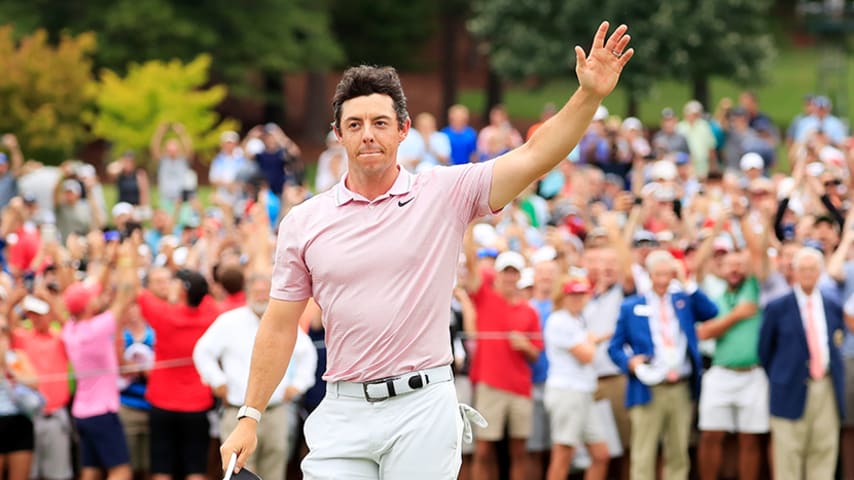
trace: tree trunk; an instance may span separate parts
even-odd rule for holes
[[[709,103],[709,86],[708,77],[703,74],[695,74],[692,79],[693,99],[697,100],[704,106],[706,111],[709,111],[710,106]]]
[[[264,73],[264,86],[263,99],[264,103],[263,112],[264,121],[276,123],[286,130],[285,125],[286,118],[284,107],[284,84],[282,72],[270,72],[268,71]]]
[[[497,73],[496,74],[492,68],[489,68],[488,72],[486,94],[486,101],[484,115],[484,125],[489,124],[489,111],[495,106],[502,103],[503,99],[503,92],[502,83]]]
[[[326,72],[309,72],[307,75],[307,88],[305,102],[305,119],[303,135],[307,139],[313,143],[322,143],[326,135],[330,128],[331,110],[327,102],[326,96],[327,76]]]
[[[458,37],[461,23],[460,16],[447,13],[443,15],[441,22],[442,28],[440,36],[442,92],[442,111],[438,120],[437,124],[441,125],[445,123],[444,118],[451,106],[457,102],[457,86],[458,62],[457,55]]]
[[[639,104],[638,99],[636,94],[630,90],[627,93],[626,117],[638,117],[639,108]]]

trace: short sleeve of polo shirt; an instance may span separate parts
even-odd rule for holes
[[[587,338],[587,334],[579,322],[563,311],[559,311],[552,314],[547,320],[544,335],[547,343],[563,350],[568,350],[573,348],[581,343]]]
[[[493,213],[489,206],[489,196],[491,188],[494,160],[475,164],[467,164],[435,169],[431,171],[437,172],[438,177],[449,183],[447,187],[448,200],[451,206],[458,214],[461,221],[466,224],[479,217]]]
[[[310,274],[304,260],[304,245],[300,239],[299,215],[295,215],[298,206],[282,219],[278,231],[276,252],[272,277],[271,298],[284,301],[300,301],[308,299],[312,294],[312,283]]]

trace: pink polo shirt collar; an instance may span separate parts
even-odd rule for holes
[[[398,175],[395,181],[389,190],[372,201],[357,193],[350,191],[346,186],[347,174],[342,178],[336,186],[335,199],[337,206],[341,206],[351,201],[357,201],[365,203],[373,203],[378,202],[395,195],[404,195],[410,192],[413,182],[414,176],[398,165]]]

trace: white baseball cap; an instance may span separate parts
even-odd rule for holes
[[[609,112],[606,107],[600,105],[597,109],[593,117],[593,121],[603,121],[607,119],[609,115]]]
[[[748,152],[741,157],[740,162],[740,169],[744,171],[752,169],[760,169],[760,170],[764,168],[764,161],[762,157],[757,153],[753,152]]]
[[[50,311],[50,307],[48,303],[36,297],[31,295],[27,295],[24,299],[22,303],[23,308],[26,312],[30,312],[35,313],[41,315],[45,315]]]
[[[675,165],[672,161],[666,160],[659,160],[654,163],[651,168],[650,175],[653,180],[659,180],[670,181],[675,179],[678,173]]]
[[[520,279],[517,282],[517,288],[521,290],[527,288],[532,287],[534,283],[534,268],[526,268],[521,271]]]
[[[520,272],[524,270],[526,263],[525,258],[519,253],[512,251],[507,251],[498,255],[495,262],[495,270],[500,272],[508,268],[513,268]]]
[[[549,245],[546,245],[536,250],[530,257],[531,263],[535,265],[536,264],[544,262],[553,260],[557,258],[557,252],[555,248]]]
[[[229,130],[221,133],[220,138],[221,143],[229,142],[238,143],[240,138],[238,133],[234,131]]]
[[[124,202],[119,202],[112,208],[111,213],[114,218],[118,217],[122,215],[132,215],[134,211],[134,207],[130,203]]]
[[[621,127],[625,130],[631,130],[642,131],[643,127],[642,122],[636,117],[627,117],[623,122]]]
[[[472,228],[472,235],[475,242],[481,246],[487,246],[489,247],[494,246],[500,237],[492,225],[485,223],[479,223]]]

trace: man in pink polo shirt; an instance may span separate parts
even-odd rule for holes
[[[474,218],[501,209],[531,183],[563,160],[581,137],[602,99],[615,87],[621,71],[632,54],[625,26],[619,27],[606,42],[608,23],[600,25],[589,57],[577,46],[577,73],[581,86],[564,108],[538,130],[527,144],[493,161],[435,169],[413,176],[396,165],[397,148],[411,127],[404,94],[394,69],[359,66],[346,71],[333,99],[334,129],[348,155],[348,174],[337,186],[293,208],[280,224],[270,302],[257,332],[244,408],[238,412],[239,424],[221,447],[223,469],[227,467],[231,454],[238,453],[237,470],[241,469],[256,446],[256,429],[265,405],[285,372],[297,336],[298,320],[311,296],[322,309],[327,349],[327,396],[305,423],[305,436],[310,452],[301,465],[306,479],[353,478],[451,479],[457,476],[461,461],[460,446],[469,424],[457,403],[452,376],[447,314],[464,232]]]

